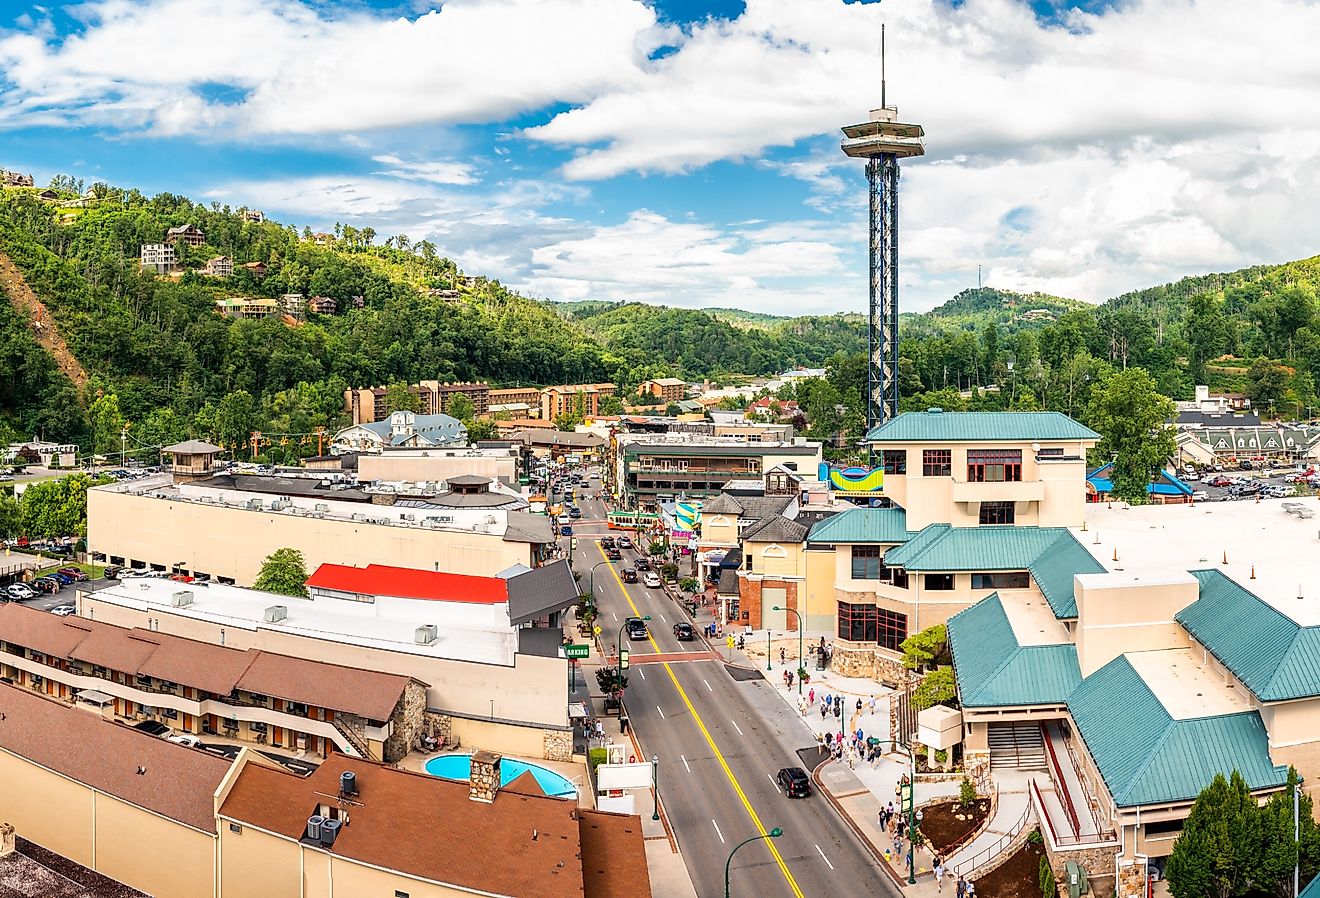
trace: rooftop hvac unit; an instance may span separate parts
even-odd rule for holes
[[[343,796],[356,796],[358,792],[355,772],[350,771],[345,771],[340,774],[340,791]]]
[[[351,520],[358,522],[365,522],[367,519],[365,514],[357,513],[353,513],[351,516]]]
[[[409,513],[404,513],[400,515],[400,519],[404,521],[415,521],[415,514]]]
[[[438,634],[438,629],[437,625],[431,624],[416,627],[415,634],[415,643],[421,645],[430,645],[436,641]]]
[[[328,847],[333,846],[338,833],[342,825],[341,820],[330,818],[324,820],[321,827],[321,842],[323,846]]]
[[[325,503],[316,503],[314,506],[314,511],[324,513],[329,511],[329,506]]]
[[[276,499],[271,502],[270,506],[270,510],[275,511],[282,511],[290,505],[282,499]]]
[[[308,818],[306,832],[306,837],[311,840],[317,841],[321,841],[323,826],[327,819],[320,815],[313,815]]]
[[[277,623],[287,619],[288,610],[286,605],[274,605],[267,607],[264,611],[263,618],[266,623]]]
[[[247,501],[246,506],[248,509],[255,510],[261,510],[263,506],[262,500],[254,498]]]
[[[191,606],[194,600],[194,595],[192,591],[188,590],[178,591],[173,593],[171,599],[171,606],[179,608],[185,608]]]

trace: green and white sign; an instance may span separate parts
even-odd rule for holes
[[[589,657],[590,652],[590,648],[589,644],[568,644],[564,646],[565,653],[565,657],[571,659],[585,659]]]

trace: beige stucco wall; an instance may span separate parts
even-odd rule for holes
[[[707,515],[703,514],[701,524],[702,533],[700,542],[704,546],[723,546],[732,547],[738,545],[738,516],[725,514]]]
[[[751,555],[753,559],[752,572],[770,577],[781,577],[800,578],[805,576],[802,559],[803,553],[803,543],[762,543],[749,541],[743,544],[744,557]]]
[[[801,596],[806,620],[805,630],[836,633],[837,598],[834,588],[835,551],[804,550],[805,589]]]
[[[213,837],[136,807],[7,752],[0,752],[0,819],[15,825],[17,834],[67,858],[149,894],[196,898],[213,895]]]
[[[1084,518],[1085,498],[1085,461],[1037,461],[1031,441],[1016,443],[984,442],[896,443],[877,444],[877,449],[905,450],[907,454],[907,475],[885,475],[884,493],[907,512],[908,529],[915,531],[934,523],[949,523],[955,526],[978,526],[980,500],[1017,501],[1015,525],[1062,526],[1080,526]],[[1022,478],[1020,482],[967,484],[967,450],[990,448],[1019,449],[1022,453]],[[951,477],[922,477],[922,462],[924,449],[947,449],[952,454]],[[1040,448],[1063,448],[1065,455],[1085,456],[1085,445],[1076,442],[1040,441]],[[955,501],[955,492],[976,501]]]
[[[301,848],[296,842],[275,836],[251,826],[240,824],[241,832],[236,834],[230,830],[228,822],[222,819],[220,823],[220,898],[298,898],[302,896],[299,856]]]
[[[462,475],[473,475],[500,479],[508,485],[516,480],[516,467],[514,457],[425,455],[420,453],[401,455],[386,453],[379,455],[360,455],[358,462],[359,480],[418,481],[440,481]]]
[[[1076,637],[1081,675],[1086,677],[1123,653],[1188,647],[1192,644],[1189,635],[1173,618],[1176,613],[1197,599],[1199,584],[1196,578],[1186,572],[1165,577],[1137,579],[1122,573],[1077,575],[1075,588],[1079,613],[1079,621]]]
[[[278,547],[292,547],[303,552],[309,572],[324,562],[362,566],[374,563],[492,577],[516,563],[532,566],[532,545],[505,541],[500,535],[369,524],[360,521],[325,519],[162,499],[102,489],[88,491],[88,552],[161,565],[168,569],[181,562],[187,571],[231,578],[239,585],[252,585],[265,557]]]
[[[534,726],[567,726],[568,667],[565,659],[516,654],[514,667],[453,660],[308,637],[271,628],[240,629],[154,608],[150,613],[96,599],[95,593],[80,594],[80,615],[126,627],[147,627],[147,617],[157,622],[157,630],[220,645],[222,628],[225,646],[241,649],[255,648],[368,670],[408,675],[428,684],[427,705],[440,710],[483,717],[493,717],[526,722]],[[490,749],[510,750],[498,745],[484,745]],[[521,736],[509,734],[516,741]]]

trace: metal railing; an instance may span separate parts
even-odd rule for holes
[[[976,869],[982,864],[995,857],[1009,845],[1024,828],[1030,817],[1032,806],[1028,800],[1022,814],[1006,834],[1002,835],[995,843],[982,850],[968,860],[962,861],[952,867],[954,873],[958,875],[964,875]]]
[[[970,842],[983,831],[983,827],[978,826],[969,831],[949,845],[944,848],[940,853],[945,856],[951,856]],[[1000,784],[995,782],[995,790],[991,805],[992,812],[998,807]],[[988,828],[989,818],[984,823],[984,828]],[[981,800],[983,796],[978,796],[976,800]]]
[[[1061,797],[1061,803],[1072,829],[1073,835],[1080,835],[1081,831],[1079,819],[1071,798],[1070,792],[1046,725],[1042,722],[1040,726],[1043,740],[1049,756],[1056,782],[1056,791]],[[1044,816],[1044,807],[1042,803],[1042,813]],[[1033,787],[1036,785],[1032,780]]]

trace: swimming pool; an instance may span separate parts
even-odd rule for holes
[[[577,788],[572,782],[558,773],[537,765],[506,757],[500,763],[501,786],[506,785],[525,772],[530,771],[541,790],[548,796],[560,798],[577,797]],[[465,781],[471,778],[471,754],[451,754],[436,757],[424,764],[427,774],[453,780]]]

